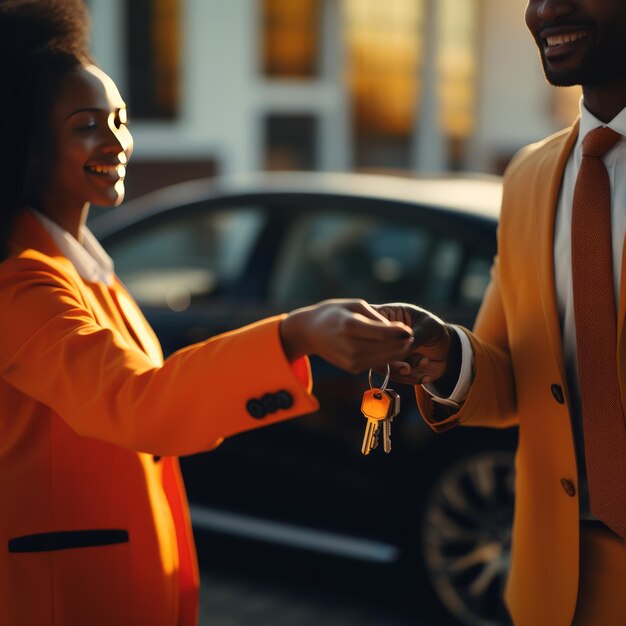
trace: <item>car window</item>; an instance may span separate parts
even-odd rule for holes
[[[276,271],[270,287],[270,301],[277,306],[285,307],[332,297],[359,297],[374,302],[394,301],[399,300],[417,302],[430,307],[454,304],[476,305],[480,301],[489,277],[490,259],[469,252],[463,241],[431,230],[412,222],[329,211],[301,214],[294,221],[278,259]]]
[[[148,221],[140,230],[131,233],[120,240],[107,243],[107,250],[114,260],[117,274],[140,304],[165,307],[178,311],[186,310],[193,299],[215,297],[228,291],[229,287],[237,281],[246,267],[250,255],[266,219],[263,211],[252,207],[236,207],[203,213],[197,212],[152,224]]]
[[[472,256],[464,266],[460,283],[460,298],[462,302],[470,304],[480,304],[490,279],[490,272],[492,263],[491,259],[485,258],[478,256]]]

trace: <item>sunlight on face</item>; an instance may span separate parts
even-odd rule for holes
[[[53,161],[44,194],[47,212],[82,210],[86,203],[93,203],[105,206],[117,205],[123,200],[126,166],[133,147],[132,137],[127,127],[126,106],[113,80],[96,66],[88,65],[67,75],[61,82],[59,92],[53,107],[51,117],[53,144]]]

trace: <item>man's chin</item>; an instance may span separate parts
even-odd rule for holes
[[[549,63],[542,56],[542,63],[545,77],[550,84],[557,87],[569,87],[579,85],[593,87],[601,86],[610,84],[614,81],[616,70],[615,68],[599,66],[596,64],[590,63],[580,64],[570,69],[557,70],[551,67]]]
[[[567,87],[581,84],[578,82],[581,65],[572,63],[569,68],[563,58],[550,61],[546,58],[545,50],[540,46],[540,55],[541,63],[545,78],[551,85],[559,87]]]
[[[578,67],[572,70],[565,70],[557,71],[551,68],[544,58],[542,57],[543,70],[547,81],[552,85],[558,87],[569,87],[582,84],[583,74]]]
[[[570,76],[566,76],[551,74],[546,73],[546,78],[549,83],[553,86],[558,87],[570,87],[584,84],[582,81],[575,77]]]

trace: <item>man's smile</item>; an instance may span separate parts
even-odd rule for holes
[[[562,56],[572,53],[586,45],[592,30],[588,27],[572,26],[565,27],[547,28],[541,31],[540,36],[543,46],[544,54],[547,60],[555,60]]]
[[[547,42],[550,47],[556,46],[576,41],[585,37],[588,35],[587,31],[580,31],[561,35],[556,35],[550,36],[545,38]]]

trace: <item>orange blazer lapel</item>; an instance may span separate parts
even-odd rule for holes
[[[549,333],[551,348],[563,380],[565,380],[561,331],[556,300],[554,260],[554,234],[556,211],[565,166],[577,139],[579,124],[577,120],[570,130],[562,135],[560,140],[553,142],[551,150],[545,152],[542,162],[537,164],[534,176],[529,188],[529,206],[535,211],[538,227],[538,249],[536,269],[538,274],[542,303],[545,318]]]
[[[61,252],[40,222],[30,211],[26,210],[20,214],[15,223],[10,240],[10,246],[14,252],[32,248],[67,265],[67,273],[76,276],[83,300],[91,310],[100,325],[106,328],[115,328],[147,354],[157,366],[163,363],[163,359],[160,345],[152,330],[136,305],[116,278],[114,285],[109,288],[103,284],[92,284],[85,281],[81,282],[73,265]],[[119,314],[119,319],[107,308],[114,307]],[[99,302],[101,298],[106,302]]]
[[[129,330],[134,336],[137,342],[144,351],[157,366],[163,364],[163,357],[161,347],[154,333],[138,307],[116,277],[114,285],[110,288],[110,292],[117,304],[118,309],[123,317]]]

